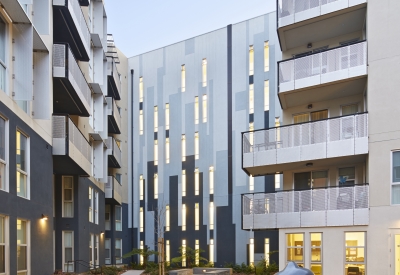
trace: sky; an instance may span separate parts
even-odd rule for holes
[[[224,27],[230,24],[234,24],[275,10],[276,0],[163,0],[105,0],[106,11],[108,22],[108,33],[113,34],[116,45],[127,57],[131,57],[143,53],[168,45]]]

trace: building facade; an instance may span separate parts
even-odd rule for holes
[[[130,140],[132,153],[131,160],[133,195],[131,199],[133,210],[134,243],[139,247],[147,246],[154,250],[157,246],[157,238],[163,235],[167,262],[178,255],[179,246],[205,250],[202,256],[219,267],[227,263],[254,263],[278,248],[278,230],[250,232],[242,230],[241,210],[241,194],[249,192],[264,192],[274,190],[274,176],[250,178],[241,170],[241,132],[254,127],[267,127],[275,123],[275,111],[280,112],[276,91],[276,61],[280,59],[280,51],[275,28],[276,14],[271,13],[233,25],[130,58],[128,67],[132,76],[129,86],[131,120],[129,124],[132,129]],[[271,260],[278,261],[278,254],[272,254]],[[161,223],[157,217],[164,217]]]

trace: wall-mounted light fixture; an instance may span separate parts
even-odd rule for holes
[[[48,220],[48,216],[43,214],[42,215],[41,219],[47,221]]]
[[[100,234],[103,235],[104,235],[104,232],[102,230]]]
[[[313,163],[309,162],[311,163],[306,163],[306,167],[309,167],[313,166]]]
[[[312,43],[308,43],[307,46],[307,48],[312,48]]]
[[[312,109],[313,107],[312,103],[311,105],[310,103],[307,107],[308,109]]]

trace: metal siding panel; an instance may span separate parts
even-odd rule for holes
[[[51,111],[50,102],[51,97],[50,92],[50,81],[49,77],[50,73],[49,65],[50,67],[49,54],[47,53],[34,52],[33,55],[34,60],[33,79],[34,79],[33,92],[34,99],[32,104],[34,115],[32,116],[36,119],[50,119],[50,115]]]

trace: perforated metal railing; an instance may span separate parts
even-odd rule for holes
[[[303,80],[308,78],[311,80],[310,84],[316,84],[323,83],[335,80],[335,77],[350,77],[352,68],[366,67],[367,61],[367,41],[362,42],[318,53],[303,57],[280,62],[279,65],[279,92],[301,88],[305,85]],[[334,75],[332,79],[332,72],[346,72],[348,73],[338,76]]]
[[[74,57],[74,56],[69,47],[68,48],[68,69],[70,73],[70,77],[72,76],[78,86],[81,93],[89,106],[90,106],[91,98],[91,91],[87,82],[77,62]]]
[[[108,109],[110,110],[114,117],[119,128],[121,125],[121,117],[120,113],[118,109],[118,105],[117,107],[116,102],[112,97],[106,97],[107,105]]]
[[[68,125],[69,141],[71,141],[82,155],[86,158],[85,159],[92,163],[92,148],[89,143],[82,134],[72,121],[72,120],[68,118]]]
[[[112,155],[115,157],[119,164],[121,164],[121,159],[122,153],[120,148],[117,144],[117,140],[112,137],[108,137],[107,142],[108,149],[111,149],[112,151]]]
[[[115,82],[119,93],[121,92],[121,83],[119,75],[115,61],[113,60],[112,64],[113,64],[112,70],[113,76]]]
[[[358,114],[334,118],[312,122],[299,124],[296,124],[251,132],[246,132],[242,134],[243,149],[243,153],[247,153],[272,150],[295,147],[343,140],[367,137],[368,135],[368,113],[361,113],[363,114]]]
[[[83,43],[88,54],[90,50],[90,34],[88,26],[84,16],[80,5],[78,0],[68,0],[68,5],[71,9],[69,10],[73,13],[72,16],[74,19],[78,29],[79,29],[82,36]]]

